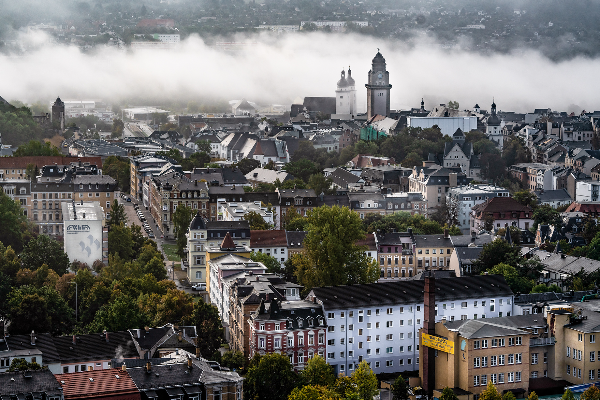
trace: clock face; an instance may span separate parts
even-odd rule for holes
[[[379,72],[378,77],[380,79],[382,79],[383,75],[381,72]]]

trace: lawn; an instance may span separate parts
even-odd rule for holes
[[[171,261],[180,262],[181,260],[179,256],[176,253],[177,245],[163,244],[162,247],[163,251],[165,254],[168,260]]]

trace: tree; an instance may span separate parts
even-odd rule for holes
[[[448,387],[445,387],[442,392],[441,396],[440,396],[439,400],[458,400],[458,398],[452,389]]]
[[[18,252],[22,250],[24,242],[24,232],[26,231],[27,223],[27,219],[19,203],[13,200],[0,189],[0,225],[3,229],[0,229],[0,242],[7,246],[10,246]]]
[[[105,330],[114,332],[123,330],[141,328],[149,324],[149,319],[140,309],[136,303],[132,298],[121,292],[117,292],[116,296],[109,303],[102,306],[97,312],[93,320],[86,328],[89,332],[101,332]]]
[[[117,184],[121,191],[127,193],[130,191],[130,165],[129,161],[125,158],[120,157],[116,156],[108,156],[103,164],[103,173],[111,177],[117,181]]]
[[[506,391],[502,396],[502,400],[517,400],[512,392],[513,391]]]
[[[600,400],[600,390],[597,386],[593,385],[590,386],[590,387],[583,392],[580,396],[580,400]],[[530,394],[529,400],[537,400],[537,394],[536,397],[532,399]],[[536,392],[532,392],[532,394],[534,393]]]
[[[187,244],[187,239],[186,234],[189,228],[189,226],[195,214],[195,213],[190,207],[179,205],[175,211],[173,215],[173,222],[175,231],[175,235],[177,244],[177,253],[182,259],[184,256],[184,251]]]
[[[32,286],[22,286],[11,291],[8,302],[8,317],[11,322],[10,328],[11,334],[28,334],[33,330],[41,332],[48,332],[56,335],[69,333],[74,325],[74,316],[75,312],[66,302],[54,288],[43,286],[39,288]]]
[[[546,204],[545,204],[536,208],[533,214],[534,223],[534,227],[537,228],[538,224],[547,225],[555,225],[558,229],[562,223],[562,218],[561,220],[560,214],[557,210]]]
[[[49,142],[44,142],[37,140],[32,140],[27,143],[20,146],[17,149],[14,153],[14,157],[33,156],[61,156],[60,150],[54,146]]]
[[[318,385],[305,385],[303,386],[294,388],[290,394],[287,400],[336,400],[340,399],[340,396],[327,387]]]
[[[392,385],[391,389],[392,395],[393,400],[409,400],[409,387],[407,383],[400,374],[396,379]],[[446,400],[454,400],[452,399],[443,399]]]
[[[238,370],[243,368],[245,360],[244,355],[241,351],[227,351],[222,357],[221,365],[222,365],[233,370]]]
[[[567,389],[562,396],[562,400],[575,400],[575,398],[572,391],[569,389]]]
[[[318,167],[314,162],[307,159],[300,159],[302,160],[295,161],[285,164],[284,170],[296,178],[302,179],[304,182],[308,182],[311,175],[316,174],[321,172]]]
[[[300,375],[303,385],[315,385],[327,387],[332,386],[335,380],[335,375],[332,367],[321,356],[317,355],[310,359],[305,368],[301,371]]]
[[[127,219],[125,212],[124,206],[115,199],[111,204],[110,213],[110,217],[107,223],[109,227],[120,225],[126,223]]]
[[[249,222],[250,228],[252,230],[267,230],[271,228],[271,227],[258,212],[254,211],[250,211],[243,216],[243,219]]]
[[[327,178],[322,174],[314,174],[309,176],[308,183],[308,188],[313,189],[318,197],[322,192],[326,195],[330,195],[335,194],[335,189],[331,188],[333,181],[331,178]]]
[[[372,400],[374,396],[378,393],[378,382],[377,378],[375,374],[371,369],[369,365],[366,360],[362,360],[359,364],[355,371],[352,374],[352,379],[357,386],[359,398],[363,400]]]
[[[520,190],[522,191],[515,192],[513,195],[514,200],[525,206],[527,206],[535,210],[538,204],[538,199],[536,195],[528,190]]]
[[[538,400],[538,396],[535,391],[533,391],[529,394],[528,399],[529,400]],[[588,400],[599,400],[600,398],[597,387],[596,390],[595,397],[591,398],[586,399]],[[580,396],[583,397],[583,396],[584,395]],[[596,386],[591,386],[594,387]]]
[[[38,166],[32,163],[28,163],[26,169],[26,178],[33,182],[39,174],[39,171]]]
[[[521,261],[520,248],[519,246],[509,244],[501,238],[498,238],[490,243],[485,244],[478,258],[473,264],[473,273],[478,274],[489,270],[498,264],[503,263],[507,264],[516,268]]]
[[[236,167],[240,169],[241,172],[245,175],[252,171],[253,170],[260,167],[261,165],[259,160],[249,158],[245,158],[234,164],[233,163],[232,167]]]
[[[521,276],[516,268],[508,264],[500,263],[495,266],[486,272],[490,274],[494,274],[503,275],[507,283],[511,289],[515,293],[530,293],[534,285],[534,281]]]
[[[287,356],[280,354],[274,353],[261,356],[258,365],[252,365],[249,369],[244,384],[245,398],[257,400],[267,399],[272,400],[287,400],[289,395],[295,387],[298,379]]]
[[[250,256],[251,260],[262,263],[266,266],[269,273],[281,273],[281,264],[278,259],[268,254],[260,252],[255,252],[253,251]]]
[[[459,102],[450,100],[449,102],[448,100],[448,108],[458,110],[459,108]]]
[[[24,268],[35,270],[45,264],[59,275],[66,273],[69,266],[69,260],[68,256],[64,251],[60,243],[56,240],[46,235],[39,235],[37,238],[30,240],[20,256]]]
[[[42,369],[42,366],[36,362],[28,362],[23,358],[14,358],[12,361],[8,370],[8,372],[27,371],[34,370],[38,370]]]
[[[316,286],[328,286],[375,282],[379,276],[379,268],[372,259],[366,257],[363,248],[354,243],[358,240],[364,239],[365,234],[362,228],[362,222],[358,214],[345,207],[332,206],[334,207],[324,206],[310,210],[308,218],[308,233],[304,240],[304,246],[306,253],[294,258],[296,273],[299,281],[307,290]]]
[[[111,137],[114,138],[119,138],[123,136],[124,128],[124,122],[120,119],[114,119],[113,121],[111,133]]]
[[[112,226],[108,233],[108,249],[109,255],[117,255],[121,260],[128,261],[132,260],[134,257],[133,239],[131,234],[131,230],[123,225],[120,224]]]
[[[497,389],[491,381],[489,381],[487,386],[485,390],[481,393],[480,398],[480,400],[502,400],[500,395],[497,390]]]
[[[196,326],[198,338],[198,346],[202,355],[206,357],[213,354],[218,349],[219,349],[223,341],[224,333],[223,328],[217,308],[214,305],[206,303],[202,299],[194,305],[194,309],[188,322]]]
[[[203,152],[209,154],[211,153],[211,142],[207,140],[199,140],[195,142],[198,147],[198,152]]]

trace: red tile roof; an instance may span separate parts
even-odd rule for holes
[[[17,168],[26,169],[28,164],[33,164],[40,168],[46,165],[50,165],[54,164],[61,165],[67,165],[73,162],[88,162],[91,164],[96,165],[100,170],[102,167],[102,161],[101,157],[75,157],[53,156],[24,156],[22,157],[0,157],[0,169]]]
[[[375,237],[373,233],[369,233],[371,234],[367,234],[365,239],[356,241],[355,245],[360,246],[367,246],[367,250],[368,250],[372,251],[377,249],[376,243],[375,241]]]
[[[574,202],[567,208],[566,212],[581,212],[585,213],[594,212],[600,212],[600,202]]]
[[[287,247],[287,243],[286,234],[285,230],[251,230],[250,248],[263,247]]]
[[[494,213],[495,212],[527,212],[531,213],[532,209],[519,203],[515,199],[508,197],[493,197],[485,202],[477,205],[472,208],[476,212]]]
[[[229,232],[227,232],[221,244],[221,250],[235,250],[236,248],[236,246]]]
[[[96,399],[124,398],[121,396],[128,395],[127,399],[137,400],[142,399],[135,384],[127,372],[120,369],[107,369],[54,375],[62,387],[65,400],[78,399]]]

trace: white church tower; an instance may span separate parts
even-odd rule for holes
[[[351,70],[349,66],[347,77],[344,69],[341,73],[341,79],[337,82],[336,99],[336,113],[335,118],[340,119],[352,119],[356,114],[356,95],[355,82],[351,75]]]

